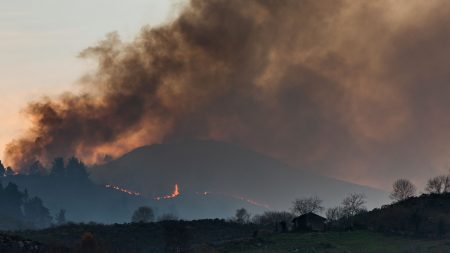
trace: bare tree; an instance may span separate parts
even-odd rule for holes
[[[366,202],[366,196],[363,194],[354,193],[347,196],[342,202],[344,216],[352,216],[366,210],[366,207],[364,206]]]
[[[393,189],[390,195],[390,198],[395,201],[400,201],[411,197],[415,195],[416,191],[416,188],[412,182],[406,179],[399,179],[395,181],[393,185]]]
[[[145,222],[143,223],[155,221],[154,220],[154,213],[152,208],[145,206],[141,206],[143,207],[139,207],[134,213],[132,217],[132,222],[134,223]]]
[[[427,185],[425,189],[428,193],[433,193],[437,194],[446,193],[450,192],[450,176],[446,175],[442,175],[440,176],[434,177],[428,180]]]
[[[236,210],[235,218],[236,222],[241,223],[241,224],[248,223],[250,219],[250,215],[246,209],[245,208],[241,208]]]
[[[312,197],[311,197],[300,199],[296,199],[293,203],[292,212],[297,215],[301,215],[312,212],[313,213],[319,213],[321,212],[325,209],[322,205],[322,200],[320,199],[316,196]]]
[[[342,206],[338,206],[336,207],[335,207],[327,209],[326,214],[326,218],[330,221],[336,221],[340,219],[344,216],[344,211]]]

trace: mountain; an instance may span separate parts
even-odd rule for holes
[[[288,210],[293,200],[297,198],[316,195],[322,199],[327,207],[337,205],[348,193],[364,193],[368,198],[367,208],[373,208],[388,202],[387,193],[380,190],[314,174],[297,168],[293,168],[279,161],[245,148],[233,144],[214,141],[190,140],[177,142],[140,147],[114,160],[102,165],[91,168],[91,179],[100,184],[112,184],[138,192],[150,199],[172,194],[175,184],[179,189],[179,195],[174,198],[160,200],[155,202],[157,206],[163,206],[164,210],[170,209],[179,216],[185,218],[199,218],[228,217],[233,215],[231,207],[226,202],[232,203],[232,208],[243,206],[253,206],[254,212],[261,212],[265,210]],[[205,198],[213,199],[215,203],[211,200],[205,202]]]

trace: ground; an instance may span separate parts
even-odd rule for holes
[[[219,247],[221,251],[227,252],[244,253],[285,253],[289,252],[320,253],[378,253],[408,253],[406,252],[417,253],[421,252],[439,253],[450,252],[450,239],[421,239],[387,235],[363,231],[357,231],[353,232],[339,232],[313,233],[295,234],[297,233],[278,234],[254,240],[249,240],[238,242],[231,242]]]
[[[68,224],[63,226],[40,230],[18,231],[13,234],[25,238],[53,247],[60,245],[76,249],[79,245],[82,236],[87,232],[91,233],[104,252],[113,253],[119,253],[128,252],[132,253],[167,252],[166,246],[183,247],[190,253],[291,253],[295,252],[304,253],[450,253],[450,235],[444,238],[432,239],[390,235],[366,231],[333,232],[317,233],[274,233],[269,230],[265,230],[251,224],[239,224],[222,220],[201,220],[197,221],[169,221],[153,223],[118,224],[112,225],[90,224]]]

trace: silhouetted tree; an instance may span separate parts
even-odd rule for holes
[[[66,223],[66,220],[65,215],[66,211],[63,209],[61,209],[57,215],[55,219],[56,220],[56,224],[58,225],[62,225]]]
[[[316,196],[312,197],[311,197],[300,199],[296,199],[293,203],[292,212],[297,215],[301,215],[312,212],[313,213],[319,213],[321,212],[325,209],[322,205],[322,200],[320,199]]]
[[[3,193],[1,199],[1,205],[0,205],[2,213],[8,216],[13,217],[18,219],[22,219],[23,218],[22,209],[21,209],[23,202],[24,198],[24,194],[18,190],[18,186],[15,184],[10,182],[4,189],[2,193]]]
[[[434,194],[448,193],[450,190],[450,176],[445,175],[441,175],[441,176],[434,177],[428,180],[427,185],[425,189],[428,193],[436,193]]]
[[[43,204],[41,199],[37,197],[34,197],[26,201],[23,205],[23,208],[25,219],[26,220],[32,223],[35,227],[40,228],[44,228],[50,226],[52,218],[51,218],[49,210]]]
[[[132,222],[135,223],[143,222],[145,223],[154,221],[154,213],[152,208],[145,206],[141,206],[143,207],[139,207],[133,214],[132,218]]]
[[[1,177],[5,176],[6,170],[6,169],[0,160],[0,177]]]
[[[11,167],[7,167],[6,170],[6,174],[5,172],[6,176],[12,176],[16,173],[14,171]]]
[[[364,194],[353,193],[348,196],[342,201],[343,211],[344,215],[348,217],[353,216],[357,214],[366,210],[366,207],[364,206],[366,202],[366,198]]]
[[[400,201],[411,197],[415,195],[416,191],[416,188],[412,182],[406,179],[399,179],[395,181],[393,185],[393,189],[389,197],[395,201]]]
[[[56,177],[62,177],[66,176],[66,171],[64,165],[64,160],[62,157],[58,157],[57,159],[56,157],[52,163],[51,172],[50,170],[50,175]]]
[[[250,215],[246,209],[245,208],[241,208],[236,210],[235,217],[234,216],[235,221],[242,224],[247,223],[248,223],[250,219]]]
[[[336,207],[328,208],[326,212],[326,218],[330,221],[336,221],[344,217],[344,212],[343,207],[339,206]]]
[[[45,173],[45,169],[43,165],[39,162],[41,161],[34,161],[36,162],[32,163],[29,169],[29,174],[32,175],[43,175]]]
[[[36,197],[30,199],[28,192],[26,189],[23,192],[19,191],[18,187],[16,184],[9,182],[7,186],[3,188],[3,186],[0,182],[0,215],[9,219],[15,222],[17,226],[27,225],[32,224],[37,228],[41,228],[48,227],[51,222],[51,218],[49,214],[49,210],[44,206],[40,198]]]
[[[75,157],[71,157],[68,161],[66,169],[67,176],[71,179],[77,180],[78,181],[87,180],[88,178],[88,173],[87,173],[85,164]]]

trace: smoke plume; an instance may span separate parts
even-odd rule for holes
[[[45,99],[32,102],[26,110],[33,125],[24,136],[9,143],[5,154],[8,162],[18,168],[24,168],[37,159],[46,162],[57,156],[76,155],[91,163],[101,162],[105,155],[116,156],[142,145],[187,138],[205,138],[235,142],[274,156],[297,166],[333,176],[374,185],[389,185],[394,177],[410,176],[414,180],[428,176],[430,169],[443,171],[450,160],[450,70],[450,28],[450,1],[441,0],[360,1],[340,0],[253,0],[249,1],[227,0],[192,0],[176,19],[159,27],[144,27],[132,42],[122,42],[117,34],[109,34],[104,40],[82,52],[80,57],[94,59],[98,64],[97,70],[83,77],[83,92],[79,94],[66,93],[57,99]]]

